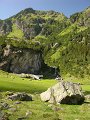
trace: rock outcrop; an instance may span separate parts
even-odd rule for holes
[[[90,101],[90,94],[89,94],[85,96],[85,99],[88,101]]]
[[[76,83],[68,82],[66,82],[62,81],[58,83],[54,86],[50,88],[46,91],[40,94],[42,102],[43,101],[53,103],[69,104],[82,104],[84,101],[84,96],[81,90],[81,89],[80,85]]]
[[[8,97],[9,99],[13,100],[26,101],[32,101],[32,96],[28,95],[25,93],[19,93],[12,95]]]
[[[42,57],[40,52],[38,51],[37,51],[30,49],[23,49],[12,47],[9,46],[11,45],[7,45],[7,46],[3,48],[2,56],[2,60],[0,62],[0,69],[10,72],[16,73],[20,74],[18,73],[28,73],[37,74],[39,73],[42,66]]]

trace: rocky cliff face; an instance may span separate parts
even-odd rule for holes
[[[9,45],[7,45],[7,46],[3,48],[2,55],[2,59],[0,63],[0,69],[2,69],[9,72],[18,73],[28,73],[37,74],[39,73],[42,66],[42,57],[40,52],[39,51],[35,51],[31,49],[21,49],[12,47]]]
[[[12,24],[11,20],[7,19],[9,20],[2,21],[4,20],[0,20],[0,34],[4,35],[10,33],[12,30]]]
[[[81,26],[90,27],[90,7],[89,7],[83,11],[79,13],[74,13],[76,14],[71,15],[70,19],[72,23],[78,22],[78,25]]]

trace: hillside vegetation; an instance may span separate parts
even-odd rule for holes
[[[48,102],[42,102],[39,94],[45,91],[52,86],[59,82],[59,81],[51,78],[55,78],[54,74],[56,69],[59,73],[64,80],[64,81],[68,81],[76,83],[81,85],[84,95],[89,95],[90,93],[90,7],[89,7],[80,13],[76,13],[67,18],[63,13],[59,13],[54,11],[37,11],[30,8],[23,10],[17,14],[5,20],[0,20],[0,120],[58,120],[90,120],[90,97],[89,99],[85,96],[85,102],[81,105],[77,105],[55,104],[57,103],[51,104]],[[8,99],[10,96],[8,95],[18,94],[18,92],[23,93],[23,92],[31,96],[32,96],[32,101],[16,101]],[[25,74],[23,73],[30,74],[44,74],[44,79],[39,80],[35,80],[28,78],[23,78],[19,76]]]
[[[90,74],[90,7],[89,7],[83,11],[82,12],[73,14],[70,18],[67,18],[64,14],[52,11],[38,11],[34,10],[31,8],[26,9],[14,16],[5,20],[0,20],[0,35],[1,35],[0,39],[0,43],[2,47],[8,44],[15,47],[20,48],[28,48],[32,49],[36,51],[39,50],[41,53],[45,64],[52,67],[56,67],[60,69],[60,74],[63,76],[74,76],[80,78],[89,78]],[[0,49],[0,54],[2,54],[2,49]]]

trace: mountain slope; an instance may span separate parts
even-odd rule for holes
[[[2,48],[3,48],[8,44],[19,49],[32,49],[35,51],[39,51],[42,55],[44,62],[47,65],[55,68],[56,67],[60,69],[60,74],[64,75],[69,74],[78,77],[85,77],[90,75],[90,7],[79,13],[76,13],[69,18],[68,18],[61,13],[56,12],[52,11],[38,11],[34,10],[31,8],[26,9],[22,11],[16,15],[11,17],[11,18],[4,20],[0,20],[0,33],[1,37],[0,42]],[[1,48],[1,55],[3,54],[3,50]],[[2,61],[2,56],[1,59]]]

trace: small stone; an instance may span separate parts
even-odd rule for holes
[[[53,112],[54,111],[58,111],[62,110],[62,108],[56,107],[52,107]]]
[[[54,104],[49,104],[48,107],[52,107],[53,105]]]
[[[28,116],[33,114],[32,113],[31,111],[27,111],[25,116],[28,117]]]
[[[32,96],[28,95],[25,93],[19,93],[12,95],[7,98],[13,100],[26,101],[32,101]]]
[[[14,107],[14,105],[10,105],[10,108]]]
[[[20,101],[16,101],[15,104],[21,104],[21,102]]]
[[[4,94],[7,96],[10,96],[14,94],[13,92],[8,91]]]
[[[89,94],[85,96],[86,101],[87,100],[90,100],[90,94]]]
[[[1,103],[2,109],[8,109],[9,107],[10,106],[6,103],[2,103],[2,105]]]
[[[9,110],[12,112],[16,112],[17,111],[16,108],[10,108]]]
[[[17,120],[24,120],[26,118],[24,117],[19,117],[21,118],[17,118]]]

